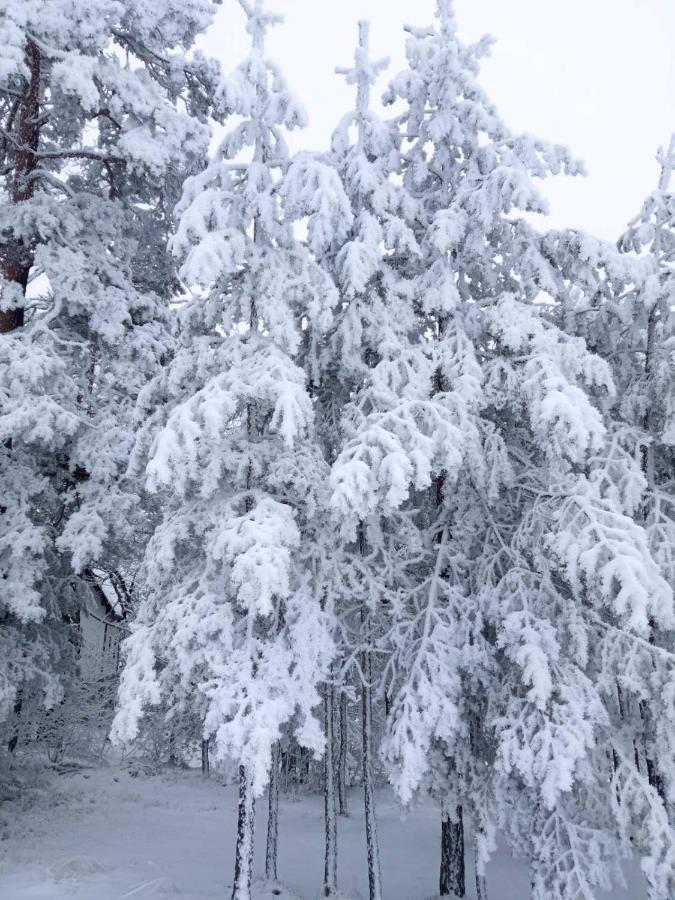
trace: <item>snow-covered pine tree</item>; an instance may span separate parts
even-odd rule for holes
[[[660,149],[656,157],[661,171],[657,188],[646,200],[639,214],[630,224],[619,245],[622,251],[648,255],[649,271],[640,288],[629,301],[630,321],[613,351],[614,374],[621,402],[619,419],[642,433],[640,440],[640,468],[647,486],[636,514],[647,532],[651,551],[668,583],[675,588],[675,453],[675,281],[675,138],[673,134],[668,146]],[[675,733],[662,708],[654,705],[652,694],[638,698],[638,708],[642,729],[642,756],[650,784],[657,791],[671,813],[670,820],[674,826],[675,786],[673,775],[675,760]],[[675,655],[668,660],[661,652],[659,662],[650,661],[657,674],[654,694],[662,699],[673,690]],[[650,643],[662,650],[675,651],[675,642],[670,623],[650,620]]]
[[[323,215],[325,233],[331,237],[317,254],[338,285],[340,301],[317,391],[330,463],[376,400],[368,373],[412,327],[405,302],[399,302],[406,289],[403,270],[417,250],[406,216],[411,212],[403,204],[404,195],[389,177],[396,167],[398,152],[395,135],[370,110],[370,90],[386,61],[372,62],[369,53],[369,24],[361,21],[354,67],[337,71],[358,89],[356,109],[345,116],[333,135],[330,162],[339,176],[343,191],[334,191]],[[396,557],[398,541],[406,539],[407,522],[397,516],[384,534],[377,520],[365,515],[345,532],[339,559],[339,574],[332,584],[339,624],[338,671],[342,705],[353,681],[359,690],[362,770],[364,793],[369,890],[371,900],[382,897],[376,818],[373,766],[373,694],[382,700],[378,686],[382,667],[373,657],[384,609],[400,585]],[[341,714],[342,763],[346,752],[346,716]],[[346,194],[349,215],[346,228],[340,198]]]
[[[475,79],[487,40],[467,48],[458,38],[451,2],[438,0],[439,28],[413,29],[407,45],[409,68],[394,80],[388,99],[403,101],[403,185],[415,207],[415,236],[420,250],[419,277],[411,305],[417,320],[414,343],[392,345],[366,376],[377,402],[361,412],[333,470],[335,507],[352,530],[367,516],[386,521],[395,510],[407,511],[422,534],[421,553],[408,553],[415,586],[397,607],[391,637],[392,713],[382,752],[399,795],[407,802],[422,788],[432,789],[459,825],[459,807],[468,808],[476,830],[479,859],[484,863],[496,825],[531,864],[534,900],[588,897],[619,874],[620,828],[607,753],[613,738],[605,686],[619,675],[618,660],[596,655],[599,635],[609,629],[636,648],[645,637],[651,615],[672,623],[672,595],[649,552],[645,532],[602,487],[597,461],[607,447],[607,432],[596,404],[613,391],[608,366],[554,324],[544,292],[555,302],[560,291],[538,233],[521,214],[546,212],[546,204],[533,180],[550,173],[579,171],[566,150],[508,131]],[[668,896],[668,847],[661,842],[647,860],[654,896]],[[454,852],[447,887],[462,887],[462,859]]]
[[[0,567],[3,589],[0,601],[0,720],[19,710],[30,694],[52,706],[60,698],[65,674],[74,670],[77,654],[76,629],[84,570],[92,563],[112,572],[137,552],[145,527],[135,485],[124,478],[133,437],[132,411],[139,391],[167,354],[166,303],[174,277],[165,249],[171,190],[208,147],[208,130],[204,122],[213,67],[197,55],[188,60],[185,49],[210,22],[214,3],[204,0],[186,6],[167,0],[150,4],[129,0],[72,0],[65,2],[3,0],[0,4],[0,134],[2,207],[0,213]]]
[[[321,511],[320,494],[328,474],[316,433],[307,373],[337,301],[335,289],[294,234],[291,215],[300,215],[306,201],[284,183],[289,159],[282,131],[303,125],[305,115],[288,90],[279,70],[264,54],[265,32],[281,18],[266,11],[262,0],[240,0],[251,39],[251,53],[217,88],[216,101],[223,114],[235,117],[207,169],[186,182],[173,249],[184,259],[182,278],[197,291],[183,304],[178,351],[155,386],[155,396],[164,401],[148,431],[150,487],[167,492],[165,513],[145,555],[148,592],[127,648],[114,735],[119,741],[135,737],[143,709],[163,699],[171,710],[192,697],[196,688],[207,704],[203,731],[217,757],[235,762],[239,768],[239,812],[233,892],[233,900],[249,900],[252,874],[255,800],[268,785],[276,747],[284,728],[291,728],[299,742],[319,755],[325,743],[315,708],[321,702],[318,687],[327,677],[334,649],[319,585],[310,561],[312,522]],[[273,823],[275,790],[270,793]]]
[[[651,553],[671,588],[675,582],[672,547],[675,534],[672,503],[673,327],[675,204],[671,183],[675,159],[675,140],[659,152],[660,181],[616,247],[574,231],[549,234],[544,240],[545,253],[560,284],[561,301],[555,316],[572,334],[579,335],[610,364],[617,391],[604,409],[610,440],[601,457],[595,461],[595,476],[603,492],[644,528]],[[645,855],[644,867],[654,897],[666,896],[673,879],[673,749],[675,739],[669,710],[675,677],[673,629],[671,618],[653,613],[648,616],[648,627],[640,639],[616,629],[615,623],[600,623],[595,641],[599,671],[611,723],[612,738],[609,749],[617,800],[615,813],[624,845],[638,847]]]

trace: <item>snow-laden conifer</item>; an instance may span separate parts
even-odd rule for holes
[[[438,28],[412,30],[407,47],[409,68],[393,81],[388,99],[402,101],[403,186],[415,207],[418,276],[412,303],[418,331],[412,343],[392,347],[367,376],[377,401],[361,418],[333,468],[334,504],[352,530],[367,516],[389,517],[395,509],[409,510],[425,533],[413,589],[398,606],[391,634],[392,713],[382,751],[399,795],[408,802],[421,787],[430,787],[458,824],[460,807],[469,809],[477,832],[479,858],[484,860],[496,824],[531,864],[535,898],[584,897],[619,873],[615,864],[621,844],[607,753],[613,739],[606,681],[619,662],[598,658],[599,632],[609,627],[635,645],[648,635],[650,616],[672,621],[672,595],[651,554],[644,530],[603,487],[597,464],[609,443],[600,403],[614,391],[609,367],[554,324],[548,308],[560,291],[538,233],[521,214],[546,212],[546,202],[533,180],[549,173],[580,171],[566,150],[508,131],[475,79],[487,41],[467,48],[458,38],[451,3],[438,3]],[[655,890],[668,891],[663,879]]]
[[[575,231],[548,234],[544,241],[545,252],[560,283],[561,302],[555,313],[565,328],[582,338],[610,364],[617,391],[603,407],[610,440],[594,462],[594,478],[601,492],[643,531],[635,540],[647,545],[665,581],[675,585],[672,551],[674,531],[672,501],[672,378],[673,224],[675,220],[671,182],[675,158],[675,143],[659,151],[660,181],[616,247]],[[673,692],[673,623],[668,606],[646,608],[636,622],[637,629],[624,629],[614,620],[598,619],[593,636],[595,678],[601,686],[609,719],[611,766],[616,800],[612,810],[624,848],[639,847],[652,898],[672,893],[674,833],[672,827],[672,749],[675,743],[670,705]],[[625,565],[629,565],[634,554],[634,543],[625,547]]]
[[[166,325],[166,303],[176,277],[165,250],[171,194],[182,176],[206,150],[209,132],[204,122],[213,67],[197,54],[189,60],[185,50],[210,21],[214,5],[208,0],[183,7],[167,0],[151,3],[72,0],[64,2],[5,0],[0,4],[0,133],[2,209],[0,213],[0,568],[2,581],[0,656],[0,719],[38,694],[51,706],[60,696],[64,672],[73,670],[78,646],[74,636],[87,569],[94,563],[107,570],[123,568],[142,546],[146,527],[135,483],[124,478],[134,434],[133,409],[140,390],[166,356],[171,342]]]
[[[180,219],[172,250],[183,258],[182,277],[195,291],[180,311],[181,332],[175,357],[154,389],[164,402],[149,433],[148,479],[151,489],[167,492],[165,515],[145,555],[149,593],[129,642],[115,733],[118,740],[134,737],[143,708],[164,699],[172,712],[198,692],[205,702],[204,734],[217,757],[235,762],[240,769],[240,801],[233,898],[244,900],[250,895],[255,799],[268,786],[275,745],[289,726],[301,744],[320,754],[325,746],[316,712],[333,647],[307,543],[328,471],[315,432],[314,410],[305,365],[314,356],[319,335],[328,327],[337,298],[335,290],[294,234],[292,220],[305,201],[284,184],[289,160],[283,132],[304,125],[305,116],[263,48],[266,30],[281,19],[267,11],[261,1],[240,0],[251,41],[249,56],[217,87],[216,104],[233,120],[206,170],[187,181],[178,210]]]
[[[348,441],[366,412],[377,402],[370,377],[373,367],[416,328],[406,296],[406,269],[418,250],[408,221],[412,204],[405,205],[405,193],[391,180],[398,163],[397,137],[370,109],[370,90],[387,61],[373,62],[369,54],[369,24],[361,21],[354,67],[336,70],[357,88],[356,108],[344,116],[333,136],[328,161],[339,178],[339,188],[326,193],[321,219],[321,230],[328,238],[319,249],[313,248],[325,269],[330,272],[340,292],[340,302],[324,353],[316,391],[328,463],[333,463],[341,447]],[[381,703],[379,658],[373,656],[385,606],[400,586],[396,572],[404,570],[396,563],[396,542],[406,539],[407,529],[404,519],[395,518],[402,531],[397,537],[392,526],[383,532],[378,521],[365,512],[338,544],[339,560],[331,594],[338,625],[338,663],[334,669],[343,698],[355,685],[359,698],[362,769],[365,805],[366,837],[370,898],[379,898],[382,893],[375,810],[373,699]],[[329,529],[336,528],[329,518],[326,524]],[[333,504],[341,503],[334,493]],[[331,847],[329,827],[327,849]]]

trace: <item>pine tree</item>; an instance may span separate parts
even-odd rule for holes
[[[134,738],[143,709],[164,699],[170,710],[198,691],[205,701],[204,733],[217,757],[239,765],[239,810],[233,900],[249,899],[252,873],[255,800],[267,786],[283,729],[290,728],[300,743],[319,755],[324,749],[323,733],[315,712],[333,654],[332,638],[308,544],[322,507],[321,488],[328,474],[315,432],[314,411],[306,371],[317,352],[318,336],[327,329],[338,295],[294,234],[292,222],[305,202],[287,183],[289,157],[281,130],[304,125],[304,113],[290,94],[277,67],[264,56],[265,31],[281,19],[265,10],[262,0],[240,0],[252,45],[249,55],[217,88],[216,101],[223,115],[237,116],[207,168],[185,184],[173,250],[183,258],[182,278],[197,290],[184,304],[177,352],[153,390],[164,401],[140,446],[149,446],[148,478],[152,489],[166,491],[165,513],[146,554],[146,577],[150,590],[128,644],[114,737],[119,740]],[[275,874],[277,785],[271,785],[267,872]]]
[[[337,71],[358,88],[356,109],[345,116],[333,135],[330,160],[338,174],[349,205],[351,221],[347,230],[339,216],[325,223],[332,240],[319,258],[335,279],[342,300],[329,343],[329,363],[324,367],[323,394],[331,398],[324,405],[336,410],[331,419],[331,462],[357,428],[359,420],[377,399],[370,373],[412,325],[402,299],[406,289],[404,271],[407,257],[417,251],[403,202],[405,196],[390,179],[399,158],[395,135],[371,112],[370,90],[387,61],[373,62],[369,56],[369,24],[361,21],[354,67]],[[340,565],[342,585],[337,589],[340,630],[339,650],[343,705],[350,680],[355,679],[360,691],[362,776],[364,795],[370,900],[381,897],[382,892],[375,806],[373,696],[383,699],[379,686],[381,667],[372,658],[379,641],[383,612],[396,588],[396,538],[394,525],[383,534],[377,519],[366,512],[356,521],[345,521],[342,495],[350,490],[348,475],[341,483],[334,481],[333,507],[345,526]],[[341,758],[344,767],[346,750],[346,715],[341,715]],[[344,794],[344,768],[340,777]]]
[[[615,247],[575,231],[549,235],[544,242],[545,251],[560,285],[559,321],[572,333],[579,336],[610,363],[617,391],[605,406],[605,418],[611,439],[605,452],[596,462],[596,477],[603,492],[644,530],[645,541],[665,580],[673,587],[675,574],[672,564],[673,521],[671,503],[672,452],[670,443],[672,382],[670,358],[672,338],[673,197],[670,184],[675,156],[675,143],[658,154],[661,175],[657,187]],[[672,691],[673,651],[672,622],[666,610],[651,610],[639,637],[620,630],[613,621],[600,623],[596,655],[612,733],[609,749],[616,798],[613,814],[624,848],[639,847],[644,854],[643,866],[653,897],[665,896],[672,890],[673,866],[672,784],[671,780],[673,736],[667,707]]]
[[[419,537],[398,533],[413,587],[402,592],[389,633],[392,711],[382,751],[399,796],[408,803],[420,789],[431,789],[460,831],[460,810],[469,809],[483,863],[497,826],[531,865],[534,898],[588,897],[614,875],[621,843],[605,749],[612,741],[606,682],[618,676],[618,659],[596,654],[600,634],[608,627],[637,649],[652,616],[672,622],[672,595],[649,552],[645,532],[603,486],[600,461],[609,441],[600,406],[614,392],[609,367],[556,325],[541,292],[557,302],[561,293],[540,235],[522,214],[546,212],[546,204],[533,180],[549,173],[580,171],[566,150],[510,133],[475,80],[487,40],[467,48],[458,38],[451,2],[440,0],[438,29],[412,29],[407,48],[409,68],[395,79],[387,99],[402,101],[403,186],[414,209],[418,277],[409,305],[396,312],[416,324],[414,339],[391,344],[366,377],[377,389],[334,466],[335,503],[352,528],[367,515],[391,521],[392,511],[406,512]],[[450,852],[446,888],[461,889],[464,879],[460,852]],[[660,844],[650,864],[667,893]],[[632,471],[624,459],[618,466],[627,479]]]
[[[74,0],[66,4],[4,0],[0,6],[0,31],[5,49],[0,66],[0,125],[3,203],[0,218],[0,425],[0,570],[3,582],[0,693],[0,720],[20,711],[28,697],[39,696],[48,707],[58,701],[78,662],[77,623],[87,570],[92,563],[109,572],[121,571],[138,555],[147,526],[136,483],[125,477],[135,425],[133,415],[137,396],[171,349],[165,314],[176,277],[165,250],[176,173],[188,171],[207,149],[208,129],[204,122],[213,67],[197,54],[189,61],[185,49],[210,22],[214,4],[204,0],[183,11],[164,0],[147,7],[129,0],[115,4]]]

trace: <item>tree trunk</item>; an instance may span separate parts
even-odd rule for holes
[[[25,60],[29,75],[22,93],[17,97],[13,109],[4,123],[6,130],[13,133],[16,141],[15,148],[8,159],[13,175],[9,199],[12,204],[18,204],[30,199],[34,195],[35,180],[33,176],[38,162],[36,153],[39,148],[41,121],[42,77],[41,54],[35,43],[29,39],[25,49]],[[33,248],[28,248],[20,237],[12,237],[0,248],[1,270],[5,279],[18,285],[25,297],[30,271],[33,264]],[[0,311],[0,333],[8,333],[24,325],[24,311],[23,306]]]
[[[372,729],[371,670],[371,661],[370,654],[366,649],[362,656],[362,662],[364,681],[362,692],[362,738],[364,798],[369,887],[369,900],[381,900],[382,896],[380,867],[374,791],[371,763]]]
[[[175,768],[178,767],[178,759],[176,749],[176,743],[175,734],[172,730],[169,735],[168,744],[168,765]]]
[[[9,753],[14,753],[18,744],[20,728],[20,721],[19,721],[23,703],[21,695],[19,693],[15,702],[13,709],[15,719],[14,732],[8,742],[7,749]]]
[[[441,897],[448,896],[462,898],[466,895],[465,884],[464,844],[463,815],[462,806],[458,806],[456,810],[456,821],[452,821],[446,812],[442,812],[441,859],[439,886],[439,893]]]
[[[253,792],[253,782],[245,767],[240,765],[239,774],[239,788],[238,815],[234,879],[232,894],[232,900],[251,900],[251,888],[253,864],[255,815],[255,800]]]
[[[474,862],[475,878],[476,894],[477,900],[488,900],[486,877],[479,872],[478,859],[478,833],[474,830]],[[484,834],[481,830],[480,835]]]
[[[204,738],[201,742],[201,768],[203,777],[208,777],[210,773],[209,746],[209,740]]]
[[[326,747],[324,758],[324,811],[325,833],[325,856],[323,893],[325,897],[333,897],[337,892],[337,826],[334,756],[334,690],[332,686],[327,684],[324,688],[324,716]]]
[[[280,742],[276,741],[272,748],[272,760],[270,774],[268,804],[268,814],[265,873],[268,881],[276,882],[278,878],[277,872],[278,856],[278,821],[279,799],[279,787],[281,752]]]
[[[476,894],[477,900],[488,900],[486,880],[485,876],[479,874],[477,869],[475,875],[476,890]]]
[[[347,765],[348,743],[348,718],[347,695],[343,690],[340,697],[339,718],[339,753],[337,775],[338,773],[338,790],[339,812],[341,816],[348,816],[347,791]]]

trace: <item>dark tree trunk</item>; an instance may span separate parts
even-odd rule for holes
[[[239,789],[237,835],[236,843],[234,880],[232,894],[232,900],[251,900],[251,888],[253,865],[255,814],[255,802],[252,779],[244,766],[240,766],[239,773]]]
[[[324,806],[325,840],[324,880],[323,891],[325,897],[333,897],[337,892],[337,823],[334,755],[334,690],[332,686],[327,684],[324,688],[324,718],[326,745],[324,760]]]
[[[272,747],[272,760],[270,774],[268,801],[268,815],[265,871],[267,880],[276,882],[278,878],[277,870],[278,860],[278,822],[279,800],[279,787],[281,752],[280,744],[277,740]]]
[[[478,866],[478,841],[479,833],[474,831],[474,864],[475,878],[476,894],[477,900],[488,900],[486,877],[480,874]]]
[[[348,716],[347,697],[346,693],[342,692],[340,698],[339,717],[339,754],[337,771],[338,777],[338,790],[339,812],[341,816],[348,816],[347,791],[347,765],[348,743]]]
[[[178,767],[178,758],[176,748],[176,744],[175,733],[172,731],[169,736],[168,743],[168,762],[169,766],[174,767]]]
[[[23,90],[17,98],[7,120],[2,123],[6,130],[14,136],[14,140],[8,142],[13,148],[7,160],[13,174],[9,200],[13,204],[18,204],[30,199],[34,195],[35,181],[34,174],[39,160],[37,154],[39,147],[41,123],[42,76],[41,55],[37,46],[29,39],[25,51],[25,60],[29,75]],[[25,295],[33,259],[33,248],[28,248],[20,237],[9,239],[0,249],[1,269],[5,279],[19,286],[21,294]],[[18,307],[0,312],[0,333],[8,333],[24,325],[24,307]]]
[[[641,461],[641,468],[647,482],[648,489],[647,498],[642,511],[642,518],[646,526],[650,512],[650,507],[655,487],[655,457],[653,436],[652,409],[647,407],[643,419],[643,429],[650,439],[642,446]],[[641,701],[638,708],[646,735],[644,750],[646,767],[649,784],[656,789],[665,807],[668,808],[664,782],[658,770],[658,761],[652,757],[647,738],[654,731],[650,708],[646,703]],[[657,322],[657,306],[650,311],[648,320],[644,370],[646,378],[650,378],[652,374]],[[655,641],[655,622],[650,618],[650,627],[649,640],[652,645]]]
[[[209,739],[201,740],[201,767],[203,777],[208,777],[210,773],[209,746]]]
[[[446,813],[442,813],[441,854],[439,893],[441,897],[447,896],[462,898],[466,895],[465,882],[464,844],[463,814],[462,807],[458,806],[456,810],[456,821],[452,821]]]
[[[9,753],[14,753],[18,744],[19,736],[19,719],[23,703],[21,696],[18,696],[13,708],[13,710],[16,722],[14,729],[14,733],[9,740],[7,747]],[[2,511],[1,507],[0,511]]]
[[[488,900],[487,887],[486,880],[485,876],[481,876],[476,869],[475,877],[476,889],[476,894],[477,900]]]

